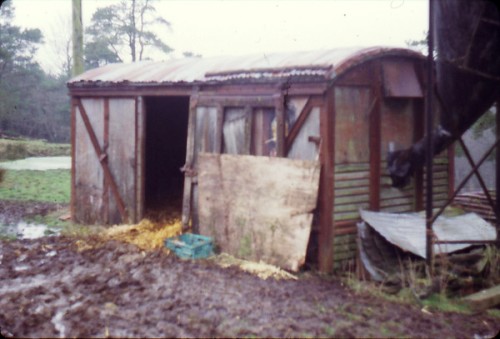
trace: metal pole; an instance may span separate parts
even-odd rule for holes
[[[433,233],[432,229],[433,205],[433,157],[434,153],[433,144],[433,103],[434,81],[434,62],[433,57],[434,45],[434,25],[433,21],[434,11],[434,0],[429,0],[429,18],[428,41],[427,72],[427,86],[426,109],[426,150],[427,148],[426,157],[426,261],[428,269],[431,275],[433,274],[433,269],[432,265],[433,261]]]
[[[500,147],[497,143],[496,154],[496,192],[495,196],[496,202],[496,232],[497,230],[496,236],[497,244],[496,242],[497,249],[500,249],[500,200],[498,195],[500,191]],[[496,104],[496,137],[498,141],[500,137],[500,97]]]

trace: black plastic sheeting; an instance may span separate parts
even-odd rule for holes
[[[430,2],[434,7],[434,14],[433,21],[435,29],[434,34],[437,56],[435,64],[436,72],[436,95],[442,111],[440,119],[440,125],[433,133],[434,154],[438,154],[458,138],[493,105],[496,100],[500,99],[500,59],[498,53],[500,49],[500,9],[498,3],[488,0],[463,1],[451,0],[441,0]],[[422,139],[408,149],[392,153],[388,158],[388,168],[395,187],[402,187],[406,185],[416,169],[424,165],[426,152],[425,139]]]

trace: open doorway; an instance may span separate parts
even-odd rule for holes
[[[184,165],[186,157],[186,150],[187,130],[189,111],[189,97],[179,97],[145,97],[146,115],[145,148],[145,217],[159,221],[180,217],[182,205],[184,175],[179,169]]]

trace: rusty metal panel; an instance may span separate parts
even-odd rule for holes
[[[124,202],[125,206],[132,221],[136,219],[136,194],[135,179],[137,162],[136,155],[136,133],[137,129],[136,124],[136,103],[135,99],[116,99],[114,98],[109,100],[109,131],[108,160],[111,173],[117,183],[119,193]],[[110,195],[109,208],[109,222],[114,223],[126,222],[121,217],[114,197]]]
[[[311,111],[307,119],[298,133],[288,153],[287,157],[292,159],[313,160],[317,160],[319,152],[320,128],[320,107],[314,107]]]
[[[335,135],[335,164],[348,163],[363,163],[369,161],[370,148],[369,139],[369,115],[371,108],[371,92],[370,88],[364,87],[340,87],[335,87],[334,93],[335,97],[335,110],[336,114]]]
[[[80,223],[89,224],[94,224],[102,222],[103,194],[104,176],[103,171],[83,122],[79,109],[75,107],[76,111],[75,136],[75,179],[75,196],[75,220]],[[104,99],[82,99],[82,104],[86,111],[91,125],[97,137],[99,144],[103,147],[104,129]]]
[[[399,60],[397,61],[385,61],[382,63],[383,83],[384,93],[385,97],[398,98],[423,98],[423,92],[417,77],[416,74],[413,62]]]

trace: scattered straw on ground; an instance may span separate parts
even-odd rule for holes
[[[167,223],[153,222],[148,219],[143,219],[140,223],[133,225],[122,225],[114,226],[105,231],[104,236],[105,238],[131,243],[144,250],[152,250],[162,248],[164,245],[164,239],[172,237],[181,234],[182,227],[180,219]]]
[[[174,221],[160,222],[153,222],[148,219],[143,219],[140,223],[132,225],[119,225],[109,228],[98,236],[104,240],[114,240],[131,243],[137,246],[143,250],[153,250],[163,248],[165,239],[176,236],[182,233],[182,227],[180,219],[175,219]],[[242,270],[255,275],[264,280],[270,277],[277,279],[297,279],[297,277],[275,266],[261,262],[253,262],[236,258],[226,253],[222,253],[212,258],[219,266],[224,268],[235,266]],[[78,240],[76,244],[79,251],[90,249],[97,245],[83,240]]]
[[[267,278],[272,277],[276,279],[292,279],[296,280],[297,277],[275,266],[261,262],[253,262],[236,258],[226,253],[222,253],[216,256],[212,259],[219,265],[224,268],[232,266],[237,266],[242,270],[250,273],[256,275],[262,279],[266,280]]]

